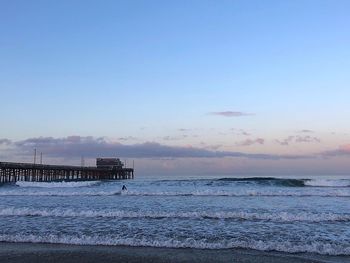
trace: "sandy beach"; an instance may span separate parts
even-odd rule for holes
[[[131,263],[142,262],[152,262],[156,263],[161,262],[175,263],[180,262],[227,262],[248,263],[252,262],[267,263],[279,263],[286,262],[290,263],[333,262],[343,263],[350,262],[350,256],[324,256],[309,254],[291,254],[275,252],[264,252],[252,250],[243,250],[239,249],[231,250],[227,249],[223,250],[180,249],[115,246],[87,246],[51,244],[13,243],[2,242],[0,245],[0,262],[13,263],[28,262],[26,263],[43,262],[77,263],[102,262],[106,263],[113,262],[127,262]]]

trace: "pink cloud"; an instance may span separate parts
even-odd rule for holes
[[[345,144],[347,145],[343,145],[339,147],[340,150],[346,153],[350,153],[350,144]]]
[[[246,116],[253,115],[249,113],[240,112],[236,111],[223,111],[221,112],[212,112],[209,114],[214,115],[215,115],[227,117],[235,117]]]
[[[344,156],[349,156],[350,154],[350,144],[339,145],[338,149],[327,151],[320,153],[321,156],[326,157]]]

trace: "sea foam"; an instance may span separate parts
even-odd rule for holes
[[[179,191],[151,191],[146,189],[122,191],[119,189],[115,190],[111,188],[102,190],[85,188],[87,190],[74,190],[75,187],[84,187],[80,185],[81,186],[69,187],[73,190],[65,191],[61,190],[66,187],[53,187],[51,190],[50,187],[42,187],[42,189],[31,187],[33,188],[27,187],[25,191],[14,189],[8,189],[0,192],[0,196],[112,196],[116,195],[131,196],[157,196],[161,197],[164,196],[201,197],[209,196],[218,197],[244,197],[248,196],[252,197],[256,196],[267,197],[310,197],[314,196],[323,197],[350,197],[350,188],[332,189],[321,191],[317,189],[309,190],[284,190],[275,189],[277,190],[268,189],[270,190],[238,189],[231,189],[230,191],[216,190],[209,190]]]
[[[325,187],[349,187],[350,185],[350,180],[343,179],[339,180],[325,179],[313,179],[311,180],[304,181],[306,186]]]
[[[296,244],[293,242],[287,240],[283,242],[276,240],[272,240],[266,241],[250,239],[248,240],[238,240],[234,239],[228,240],[223,240],[212,242],[205,239],[196,240],[192,238],[188,238],[184,240],[180,240],[173,238],[164,238],[155,240],[151,238],[122,237],[106,236],[94,236],[82,235],[76,236],[63,234],[59,235],[50,234],[41,236],[30,234],[26,235],[22,234],[10,235],[0,234],[0,241],[5,242],[20,242],[43,243],[76,244],[74,245],[118,245],[150,247],[183,248],[212,249],[225,249],[236,248],[253,249],[263,251],[276,251],[292,253],[297,253],[306,252],[327,255],[350,255],[350,247],[344,244],[332,243],[326,243],[318,241],[307,243]]]
[[[108,210],[86,210],[78,211],[70,209],[61,209],[57,208],[53,209],[49,209],[19,208],[10,207],[6,208],[0,208],[0,216],[31,216],[54,217],[82,217],[91,218],[95,217],[118,218],[151,218],[158,219],[162,218],[197,219],[227,219],[250,220],[264,220],[273,221],[292,222],[296,221],[315,222],[337,221],[341,221],[345,222],[350,221],[350,214],[319,213],[301,212],[264,212],[226,211],[211,212],[201,211],[177,212],[142,211]]]
[[[16,185],[22,187],[30,187],[49,188],[63,188],[82,187],[88,187],[99,184],[101,182],[99,181],[74,181],[52,182],[31,182],[23,181],[20,181],[16,182]]]

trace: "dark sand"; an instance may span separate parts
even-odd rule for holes
[[[291,254],[275,252],[264,252],[252,250],[237,249],[213,250],[187,249],[176,249],[160,248],[138,247],[112,246],[85,246],[71,245],[49,244],[11,243],[0,242],[0,263],[6,263],[8,262],[13,263],[26,262],[30,263],[39,262],[81,263],[100,262],[106,263],[115,262],[130,262],[128,263],[141,262],[145,263],[152,262],[156,263],[161,262],[177,263],[214,262],[261,263],[268,263],[325,262],[335,262],[350,263],[350,256],[325,256],[310,254]]]

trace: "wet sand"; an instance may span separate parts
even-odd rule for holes
[[[12,243],[0,242],[0,262],[19,263],[25,262],[32,263],[37,262],[84,263],[101,262],[105,263],[116,262],[125,262],[132,263],[141,262],[146,263],[150,262],[154,263],[163,262],[171,263],[218,262],[255,263],[291,263],[334,262],[350,263],[350,256],[326,256],[310,254],[292,254],[276,252],[263,252],[254,250],[236,249],[212,250],[190,249],[179,249],[161,248],[139,247],[115,246],[90,246],[72,245],[50,244]]]

